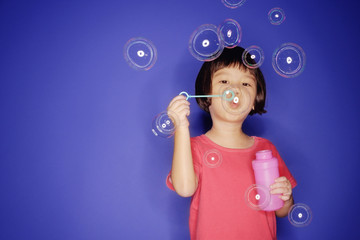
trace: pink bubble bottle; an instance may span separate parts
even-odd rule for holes
[[[252,166],[254,171],[255,177],[255,181],[258,186],[262,186],[268,188],[270,192],[270,185],[274,183],[275,179],[279,177],[278,159],[273,157],[271,150],[264,150],[256,152],[256,159],[252,161]],[[262,210],[267,211],[274,211],[280,209],[284,204],[283,200],[279,198],[279,194],[270,194],[270,200],[269,204],[263,207]]]

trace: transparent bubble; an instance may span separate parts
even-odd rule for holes
[[[221,165],[222,161],[222,156],[221,152],[216,149],[210,149],[212,150],[208,150],[204,155],[203,159],[204,163],[207,167],[214,168],[219,167]]]
[[[279,8],[272,8],[268,13],[268,17],[271,24],[275,25],[279,25],[284,22],[286,17],[284,12],[283,9]]]
[[[170,138],[174,134],[176,126],[177,119],[177,115],[173,112],[169,111],[165,111],[160,113],[153,119],[152,126],[152,131],[155,136],[159,136],[165,138]]]
[[[272,60],[272,64],[274,69],[280,76],[288,78],[295,77],[302,73],[304,69],[306,60],[305,53],[302,48],[298,45],[293,43],[285,43],[275,50],[273,56]]]
[[[291,224],[297,227],[304,227],[309,225],[312,219],[312,213],[310,207],[305,204],[301,203],[297,203],[299,204],[294,204],[290,209],[288,214],[288,218]]]
[[[223,40],[221,39],[218,29],[215,25],[209,24],[202,25],[194,31],[190,38],[189,45],[189,49],[191,54],[197,59],[201,61],[210,61],[216,59],[222,52],[224,48]]]
[[[222,98],[221,100],[223,108],[229,113],[234,115],[238,115],[243,113],[250,112],[251,108],[251,98],[250,94],[246,88],[247,87],[241,86],[227,86],[221,90],[222,92]]]
[[[241,41],[242,35],[242,30],[240,24],[236,21],[232,19],[226,19],[219,27],[220,35],[224,43],[224,46],[228,48],[232,48],[237,46]]]
[[[245,65],[249,68],[257,68],[261,66],[263,64],[264,60],[264,53],[262,49],[259,47],[254,45],[245,49],[245,50],[242,55],[242,60],[244,64]]]
[[[148,70],[153,67],[157,59],[157,51],[155,47],[149,40],[142,38],[132,38],[125,44],[124,49],[124,56],[129,65],[135,69],[140,70]]]
[[[230,102],[228,101],[233,101],[237,103],[238,101],[238,97],[236,97],[235,93],[235,89],[231,87],[228,87],[224,88],[221,92],[223,93],[220,96],[223,98],[221,99],[226,101]]]
[[[262,210],[266,208],[269,204],[271,199],[271,195],[269,189],[263,186],[255,184],[254,184],[249,187],[245,193],[245,200],[248,206],[253,209],[256,210]]]
[[[239,7],[244,4],[246,0],[222,0],[223,3],[226,7],[234,9],[235,8]]]

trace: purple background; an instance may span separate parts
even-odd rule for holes
[[[151,133],[151,123],[154,116],[166,109],[168,102],[181,91],[194,92],[194,82],[201,63],[191,56],[187,48],[190,35],[200,25],[210,23],[217,25],[227,18],[233,18],[239,22],[243,30],[242,46],[259,45],[265,51],[265,61],[262,68],[267,84],[268,98],[266,115],[252,117],[246,121],[245,132],[267,138],[275,144],[299,184],[294,190],[295,201],[308,204],[313,212],[313,222],[306,228],[294,228],[286,218],[278,220],[278,239],[356,239],[360,237],[359,224],[359,154],[359,77],[359,4],[355,1],[324,1],[248,0],[241,8],[227,9],[220,0],[174,1],[102,1],[94,0],[34,1],[1,0],[0,6],[0,239],[165,239],[178,240],[189,239],[188,226],[188,211],[190,199],[184,199],[166,188],[165,179],[171,166],[173,140],[157,138]],[[305,71],[297,78],[287,79],[276,74],[271,65],[271,55],[276,48],[286,42],[294,42],[303,47],[307,56]],[[123,46],[132,37],[143,37],[152,41],[158,50],[158,59],[153,68],[147,71],[137,71],[128,66],[123,56]],[[192,112],[190,118],[192,137],[203,133],[208,128],[208,119],[191,99]],[[275,26],[268,23],[267,14],[272,7],[282,7],[287,17],[283,25]]]

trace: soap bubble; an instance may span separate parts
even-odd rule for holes
[[[234,91],[236,90],[230,87],[226,87],[226,88],[221,91],[223,92],[221,96],[222,98],[222,100],[229,101],[233,101],[238,102],[238,97],[235,101],[234,99],[236,96]]]
[[[223,3],[226,7],[234,9],[235,8],[239,7],[244,4],[246,0],[222,0]]]
[[[169,138],[173,135],[175,131],[176,125],[175,123],[178,122],[177,117],[177,115],[173,112],[169,111],[165,111],[160,113],[153,119],[152,126],[152,131],[155,136],[161,136],[159,137]]]
[[[302,48],[298,45],[293,43],[285,43],[275,50],[273,56],[272,60],[272,64],[274,69],[280,76],[288,78],[295,77],[299,75],[304,69],[306,60],[305,53]]]
[[[135,69],[140,70],[149,70],[155,64],[157,57],[157,51],[155,47],[149,40],[142,38],[132,38],[125,44],[124,49],[124,56],[129,65]]]
[[[227,86],[222,91],[222,105],[225,110],[229,113],[234,115],[238,115],[246,112],[250,112],[251,108],[251,99],[250,94],[246,88],[242,86],[234,87],[236,86]]]
[[[248,206],[253,209],[256,210],[262,210],[266,208],[269,204],[271,199],[271,195],[269,189],[261,185],[254,184],[249,187],[245,193],[245,200]]]
[[[312,219],[312,213],[310,207],[305,204],[301,203],[297,203],[299,204],[294,204],[290,209],[288,214],[288,218],[291,224],[297,227],[304,227],[309,225]]]
[[[237,46],[240,43],[242,35],[242,30],[240,24],[236,21],[232,19],[226,19],[219,27],[220,35],[221,37],[224,42],[225,47],[229,48],[233,48]]]
[[[207,167],[214,168],[219,167],[221,165],[222,161],[222,155],[220,151],[216,149],[210,149],[212,150],[208,150],[204,155],[203,159],[204,163]]]
[[[218,32],[218,28],[215,25],[209,24],[202,25],[194,31],[190,38],[189,45],[189,49],[191,54],[197,59],[201,61],[210,61],[215,59],[222,53],[224,46],[223,42]]]
[[[279,8],[272,8],[268,13],[268,17],[271,24],[275,25],[279,25],[283,22],[284,22],[286,17],[284,12],[283,9]]]
[[[245,50],[242,55],[242,60],[244,64],[245,65],[249,68],[257,68],[261,66],[263,64],[264,60],[264,53],[262,49],[259,47],[254,45],[245,49]]]

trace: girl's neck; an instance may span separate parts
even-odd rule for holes
[[[229,148],[238,148],[236,149],[248,148],[252,146],[254,142],[254,139],[245,134],[242,130],[242,124],[232,124],[228,123],[230,124],[221,124],[221,127],[216,124],[213,124],[212,128],[205,134],[208,138],[217,144],[224,147]]]

